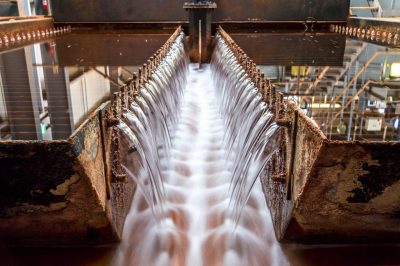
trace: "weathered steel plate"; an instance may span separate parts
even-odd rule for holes
[[[187,15],[183,9],[184,0],[167,0],[161,1],[149,0],[151,1],[139,0],[134,1],[126,0],[115,1],[105,0],[71,0],[67,1],[61,0],[52,0],[53,13],[56,22],[133,22],[180,21],[187,20]],[[218,7],[214,13],[214,21],[303,21],[307,20],[326,21],[344,21],[348,18],[349,0],[291,0],[289,5],[288,1],[231,0],[221,0],[217,2]]]
[[[232,33],[231,36],[248,55],[259,65],[280,65],[289,66],[293,65],[324,66],[342,66],[346,40],[345,36],[338,34],[296,33]]]
[[[62,66],[71,66],[75,65],[86,66],[134,66],[141,65],[155,52],[161,47],[173,31],[162,34],[146,34],[118,33],[75,33],[70,34],[56,40],[56,47],[59,65]]]

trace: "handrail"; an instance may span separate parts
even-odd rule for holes
[[[359,95],[371,84],[380,85],[400,85],[400,82],[381,82],[370,80],[368,80],[363,86],[360,90],[358,90],[356,94],[350,99],[347,102],[334,116],[331,122],[335,121],[340,114],[342,112],[355,100],[356,100]]]
[[[382,16],[382,12],[383,10],[381,5],[379,1],[380,0],[373,0],[373,5],[371,6],[367,0],[369,6],[351,6],[350,9],[350,14],[353,15],[352,9],[353,10],[370,10],[373,17],[377,17],[381,17]],[[376,16],[374,15],[373,11],[377,12],[376,15]]]
[[[339,101],[340,99],[349,89],[358,78],[367,68],[378,56],[383,55],[400,55],[400,51],[394,52],[396,51],[376,51],[371,57],[364,65],[353,77],[350,81],[336,97],[334,101],[330,104],[333,105]]]

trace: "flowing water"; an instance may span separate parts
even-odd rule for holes
[[[130,153],[138,153],[141,160],[142,170],[133,169],[130,154],[124,158],[124,167],[129,176],[138,184],[139,193],[135,193],[125,225],[122,242],[114,260],[114,265],[282,265],[286,263],[274,235],[272,224],[258,177],[274,149],[268,141],[277,130],[267,105],[261,101],[261,95],[238,64],[223,41],[219,39],[211,65],[203,65],[200,70],[196,64],[188,65],[180,36],[171,51],[146,84],[140,88],[140,94],[124,112],[122,121],[119,126],[124,136],[124,143],[130,147]]]

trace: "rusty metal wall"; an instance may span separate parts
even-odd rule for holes
[[[165,31],[168,33],[158,34],[130,34],[126,33],[116,34],[98,33],[76,32],[72,34],[66,35],[56,40],[56,46],[58,62],[60,66],[72,66],[77,64],[77,58],[80,58],[79,66],[135,66],[144,64],[150,56],[161,47],[171,34],[171,31]]]
[[[398,193],[400,186],[400,167],[396,160],[400,155],[400,144],[396,142],[351,141],[336,141],[328,140],[322,132],[300,109],[294,102],[288,102],[285,107],[285,117],[291,122],[289,127],[285,129],[282,145],[286,153],[277,153],[266,167],[261,179],[267,203],[270,209],[277,237],[280,241],[289,242],[316,243],[333,243],[398,242],[400,231],[398,226],[400,217],[400,200]],[[274,178],[278,174],[285,174],[287,182]],[[290,161],[294,162],[293,171],[290,170]]]
[[[342,66],[346,40],[345,36],[337,34],[287,33],[234,33],[230,35],[236,42],[257,65],[273,65],[287,66],[296,65],[319,66]]]
[[[129,179],[111,183],[107,169],[111,140],[110,131],[99,114],[108,110],[110,104],[106,103],[95,110],[73,134],[68,140],[46,141],[0,141],[0,243],[7,245],[32,245],[111,244],[121,240],[122,228],[136,185]]]
[[[273,21],[303,21],[307,19],[314,19],[318,21],[342,21],[347,19],[349,7],[349,0],[292,0],[288,1],[270,0],[249,0],[245,1],[241,0],[217,0],[218,7],[215,13],[215,17],[217,20],[260,21],[268,20]]]
[[[105,0],[51,0],[55,22],[126,22],[177,21],[187,20],[187,15],[182,8],[184,1],[168,0],[121,0],[117,1]],[[267,0],[216,0],[218,7],[214,13],[214,21],[303,21],[309,19],[314,19],[318,21],[344,21],[348,18],[349,0],[293,0],[289,1]]]

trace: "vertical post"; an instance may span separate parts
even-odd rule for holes
[[[2,71],[1,75],[4,93],[4,99],[7,105],[8,122],[10,134],[13,140],[42,140],[42,135],[40,129],[40,114],[38,106],[38,93],[36,86],[34,86],[34,78],[32,74],[32,56],[28,48],[25,48],[2,54],[0,57],[0,67]],[[18,73],[18,79],[15,78],[16,73]],[[24,101],[20,101],[23,96]]]
[[[351,139],[351,132],[353,124],[353,116],[355,105],[355,99],[354,99],[351,104],[350,110],[350,114],[348,126],[348,135],[347,140],[350,141]],[[355,80],[355,82],[353,84],[352,96],[356,95],[357,93],[357,80]],[[354,73],[357,73],[359,68],[359,62],[357,59],[354,71]]]
[[[48,112],[50,120],[52,139],[68,139],[73,130],[72,105],[71,107],[70,97],[69,76],[66,71],[59,71],[58,73],[54,73],[52,69],[48,68],[44,68],[43,71],[44,84],[43,84],[47,91],[48,108]],[[42,58],[44,64],[50,65],[56,63],[52,54],[47,52],[47,47],[50,43],[40,44],[40,51]]]
[[[294,173],[295,169],[296,151],[297,136],[298,126],[298,112],[299,111],[295,110],[294,115],[294,120],[291,131],[291,149],[290,153],[289,170],[287,173],[287,181],[286,194],[286,198],[287,200],[291,200],[293,199],[294,189]]]
[[[26,12],[24,0],[17,0],[17,4],[19,16],[21,17],[25,17],[27,15]]]
[[[199,50],[198,48],[199,52],[199,69],[201,69],[202,55],[202,30],[201,26],[202,20],[200,19],[198,24],[199,30],[198,29],[199,33],[199,45],[198,43]]]

